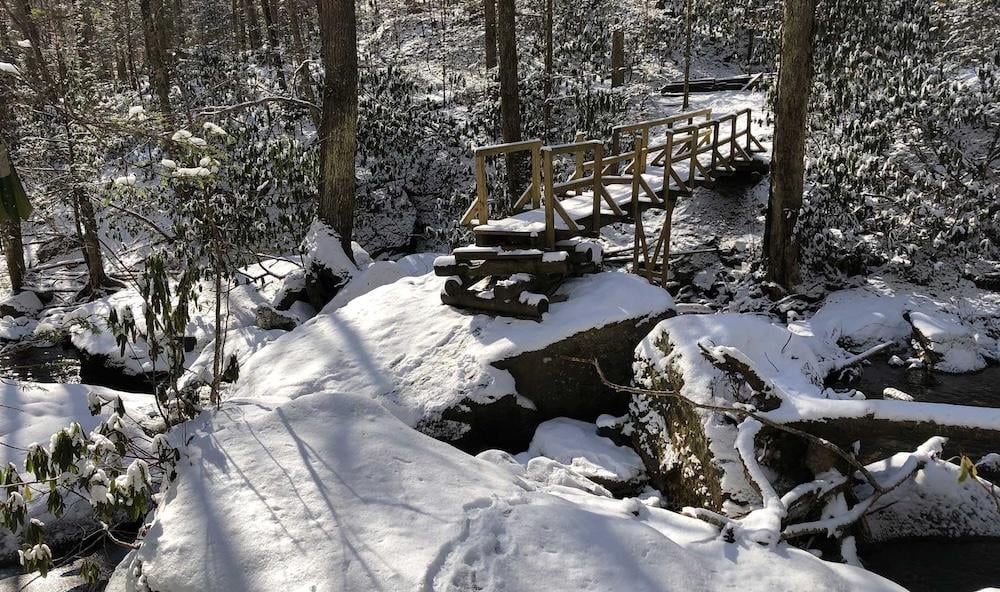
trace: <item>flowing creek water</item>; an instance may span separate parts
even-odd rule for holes
[[[861,559],[868,569],[898,583],[912,592],[973,592],[989,587],[1000,587],[1000,539],[983,538],[949,539],[927,537],[895,540],[860,550]],[[885,387],[892,387],[908,393],[917,401],[995,407],[1000,407],[1000,366],[991,366],[978,373],[957,375],[930,374],[922,370],[891,366],[884,360],[878,360],[866,368],[859,382],[853,386],[871,398],[881,398]],[[1000,452],[1000,441],[993,446],[979,442],[959,442],[951,441],[948,450],[950,454],[966,453],[975,460],[987,452]],[[876,439],[878,448],[885,450],[906,450],[908,445],[885,438]]]

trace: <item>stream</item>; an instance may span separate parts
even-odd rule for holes
[[[912,592],[973,592],[989,587],[1000,587],[1000,539],[980,538],[954,539],[928,537],[900,539],[860,549],[861,562],[870,570],[898,583]],[[866,367],[860,380],[851,386],[863,392],[870,398],[882,398],[882,392],[887,386],[899,389],[914,397],[916,401],[996,407],[1000,407],[1000,366],[991,366],[977,373],[954,375],[938,373],[930,374],[921,369],[890,366],[884,358]],[[976,460],[985,453],[1000,451],[1000,441],[994,447],[978,442],[959,442],[952,440],[947,450],[951,454],[964,452]],[[909,445],[883,437],[873,439],[873,444],[882,451],[907,450]]]

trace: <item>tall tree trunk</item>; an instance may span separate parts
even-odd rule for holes
[[[173,4],[170,17],[172,24],[172,33],[166,46],[178,50],[186,44],[187,32],[187,24],[184,11],[184,5],[182,0],[173,0]]]
[[[292,49],[297,63],[294,84],[303,98],[311,103],[315,103],[316,101],[311,70],[305,62],[307,57],[300,19],[300,8],[298,0],[288,0],[287,9],[288,18],[292,35]],[[309,111],[318,130],[321,123],[314,110]]]
[[[280,45],[275,16],[270,0],[261,0],[262,13],[264,20],[269,46],[268,50],[271,62],[276,71],[280,89],[287,89],[287,84],[279,51]]]
[[[233,33],[235,47],[237,51],[244,51],[246,48],[246,31],[243,23],[242,10],[240,0],[232,0],[231,5]]]
[[[26,267],[25,263],[20,218],[15,216],[0,223],[0,243],[3,249],[8,271],[12,293],[19,293],[22,289]],[[0,137],[0,179],[15,175],[14,167],[6,143]],[[0,117],[7,120],[6,113],[0,113]],[[0,106],[2,110],[7,111],[4,107]]]
[[[765,233],[765,253],[768,279],[788,288],[799,282],[798,245],[794,232],[802,202],[804,178],[804,163],[809,94],[812,76],[813,35],[816,0],[786,0],[785,4],[775,114],[775,127],[769,202]]]
[[[93,68],[95,55],[93,49],[95,34],[93,18],[93,8],[87,0],[77,0],[76,5],[76,45],[79,68],[84,69]]]
[[[515,27],[515,0],[498,0],[498,29],[501,129],[502,138],[505,143],[521,141],[521,121],[518,80],[518,62]],[[517,199],[522,177],[518,157],[508,154],[506,158],[511,205]]]
[[[544,43],[545,47],[544,64],[545,76],[543,86],[543,117],[544,139],[548,143],[551,126],[551,103],[553,87],[553,21],[554,17],[553,4],[553,0],[546,0],[545,5],[544,24],[545,28],[544,33]]]
[[[262,45],[260,29],[255,4],[253,0],[242,0],[244,17],[247,27],[249,49],[254,50],[259,50]]]
[[[619,28],[612,31],[611,68],[611,84],[612,88],[618,87],[624,84],[625,61],[624,56],[624,30]]]
[[[162,0],[139,0],[140,9],[144,33],[146,52],[146,60],[150,71],[150,75],[158,100],[160,110],[165,116],[171,114],[171,108],[169,94],[170,85],[165,52],[163,11]]]
[[[338,234],[345,252],[350,257],[353,232],[357,114],[358,110],[358,64],[355,9],[354,0],[319,0],[320,27],[325,74],[325,79],[320,137],[321,142],[318,217]]]
[[[497,40],[496,17],[496,0],[484,0],[485,41],[485,62],[487,68],[494,68],[497,64]]]
[[[684,7],[685,31],[684,68],[683,97],[682,110],[688,109],[689,105],[689,90],[690,74],[691,52],[692,21],[691,10],[691,4],[692,0],[685,0]]]

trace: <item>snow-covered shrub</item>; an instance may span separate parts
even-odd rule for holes
[[[940,273],[942,260],[1000,259],[1000,209],[996,205],[1000,164],[1000,82],[1000,58],[995,45],[985,40],[991,27],[961,6],[927,0],[896,0],[880,3],[833,0],[818,11],[814,85],[811,106],[811,136],[807,150],[810,187],[800,220],[799,233],[803,243],[803,262],[813,270],[829,274],[862,272],[868,265],[887,263],[919,281]]]

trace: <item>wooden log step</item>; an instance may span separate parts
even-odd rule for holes
[[[489,276],[497,276],[506,277],[518,273],[525,273],[533,275],[569,275],[574,271],[574,267],[566,257],[562,259],[546,261],[541,259],[521,260],[506,260],[498,259],[488,260],[477,263],[463,263],[455,262],[451,265],[435,261],[434,269],[437,276],[459,276],[463,278],[481,278]]]
[[[497,298],[494,292],[488,290],[481,293],[463,291],[456,295],[453,295],[443,292],[441,296],[443,303],[450,305],[477,311],[537,320],[541,320],[542,315],[549,310],[549,300],[545,295],[522,292],[517,299],[503,299]]]

